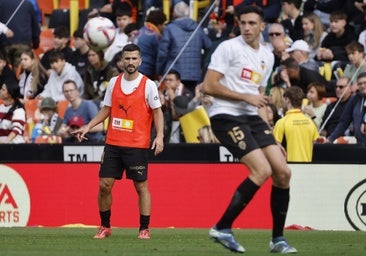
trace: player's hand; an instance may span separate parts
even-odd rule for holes
[[[72,135],[76,137],[79,142],[81,142],[85,140],[87,140],[89,139],[85,136],[86,134],[89,130],[88,126],[84,126],[80,128],[69,133]]]
[[[164,143],[162,138],[156,137],[153,141],[151,149],[154,150],[154,154],[155,156],[159,154],[163,151],[164,147]]]
[[[262,95],[264,94],[260,94],[258,95],[247,95],[246,99],[245,101],[250,104],[259,108],[264,107],[268,104],[269,100],[268,101],[268,96]]]

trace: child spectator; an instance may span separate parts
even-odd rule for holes
[[[351,78],[351,85],[350,90],[351,88],[352,93],[355,93],[358,88],[357,83],[357,78],[358,74],[359,74],[366,71],[366,64],[364,58],[365,58],[364,47],[360,43],[356,41],[353,41],[345,47],[346,50],[350,64],[347,65],[343,73],[344,76]]]
[[[39,136],[47,135],[48,136],[56,136],[62,124],[62,118],[59,117],[58,113],[57,104],[52,98],[48,97],[43,99],[42,100],[39,107],[40,112],[43,118],[36,124],[32,131],[31,136],[31,141],[34,143]]]
[[[67,80],[73,79],[77,86],[77,88],[82,94],[84,89],[84,84],[79,73],[76,70],[74,66],[66,61],[64,55],[61,51],[54,51],[49,55],[49,59],[51,64],[51,70],[49,78],[47,84],[46,84],[43,92],[39,96],[40,98],[51,97],[57,102],[65,99],[62,89],[63,83]]]
[[[20,57],[20,65],[23,71],[20,75],[19,80],[20,94],[24,100],[29,99],[33,99],[44,90],[44,87],[48,79],[47,72],[43,66],[40,63],[33,50],[30,49],[23,52]]]
[[[19,101],[20,91],[19,85],[16,81],[12,80],[1,81],[0,96],[0,100],[4,101],[0,105],[0,144],[13,143],[25,143],[25,139],[23,136],[25,128],[26,119],[25,110],[23,104]]]
[[[117,29],[115,38],[113,42],[105,51],[104,57],[107,62],[110,62],[113,58],[115,54],[121,51],[124,46],[128,43],[128,37],[125,33],[125,28],[128,24],[132,23],[132,14],[130,9],[129,8],[123,9],[125,8],[119,8],[115,10]]]
[[[52,52],[58,51],[62,52],[64,56],[64,59],[69,63],[75,63],[74,59],[74,55],[73,51],[69,45],[70,45],[70,36],[69,29],[64,26],[60,26],[55,28],[53,34],[54,34],[53,43],[53,49],[51,49],[45,52],[41,59],[41,64],[48,72],[49,75],[51,67],[51,63],[50,56]]]
[[[342,11],[334,11],[330,16],[330,31],[327,36],[323,40],[319,49],[317,53],[317,60],[327,61],[338,60],[347,62],[348,60],[347,54],[345,49],[346,45],[356,39],[356,36],[352,27],[347,24],[347,15]]]

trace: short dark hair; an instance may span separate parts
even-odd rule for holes
[[[136,44],[130,43],[129,43],[125,45],[122,50],[122,54],[123,56],[124,52],[127,52],[138,51],[140,55],[141,51],[140,48]]]
[[[70,34],[69,29],[65,26],[59,26],[54,29],[53,35],[58,38],[68,38],[68,39],[70,38]]]
[[[239,20],[242,14],[254,13],[258,14],[261,18],[261,20],[264,20],[264,13],[262,8],[258,6],[252,5],[247,5],[249,6],[244,6],[241,8],[236,12],[236,16],[237,16]]]
[[[83,34],[83,33],[82,29],[78,29],[74,31],[73,36],[75,38],[80,38],[84,39]]]
[[[362,78],[366,77],[366,72],[362,72],[358,74],[357,79],[358,81],[361,77]]]
[[[139,28],[138,24],[136,23],[129,23],[131,24],[127,24],[124,30],[124,33],[128,36],[130,36],[130,33],[134,31],[134,30],[138,30]]]
[[[164,12],[158,9],[154,10],[151,10],[147,16],[146,18],[146,22],[149,22],[155,25],[161,25],[165,23],[167,19],[167,18]]]
[[[347,54],[356,52],[357,51],[361,53],[364,53],[364,46],[360,43],[359,42],[354,40],[350,43],[346,45],[345,49],[346,49]]]
[[[285,89],[285,91],[283,95],[284,98],[288,98],[290,100],[291,104],[294,108],[300,108],[302,104],[302,101],[305,96],[303,91],[300,87],[296,86],[292,86],[290,87]]]
[[[330,21],[339,20],[346,20],[347,22],[347,15],[344,11],[340,10],[335,10],[337,11],[333,11],[330,15]]]
[[[175,76],[177,80],[181,80],[181,76],[179,72],[176,70],[172,69],[166,74],[171,74],[175,75]]]
[[[120,3],[116,9],[115,8],[114,13],[115,17],[119,17],[124,16],[132,17],[132,13],[131,6],[126,2],[122,3]]]
[[[286,59],[281,62],[281,65],[284,65],[286,68],[298,70],[300,67],[298,63],[294,58],[290,57]]]
[[[70,83],[74,85],[75,89],[78,89],[77,85],[75,81],[70,79],[68,79],[64,81],[62,87],[63,90],[65,84],[69,84]]]
[[[282,3],[287,2],[285,3],[292,4],[298,9],[299,9],[301,8],[302,0],[282,0]]]
[[[51,64],[58,61],[59,60],[65,60],[65,56],[64,56],[63,52],[62,52],[58,50],[53,50],[55,51],[51,51],[49,55],[49,61]]]

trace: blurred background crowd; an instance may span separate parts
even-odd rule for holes
[[[365,143],[365,93],[366,65],[364,61],[366,49],[366,0],[222,0],[218,1],[178,0],[159,1],[155,0],[102,0],[76,1],[78,6],[77,23],[71,17],[71,1],[49,0],[0,0],[0,143],[77,143],[69,133],[89,122],[99,109],[110,79],[123,72],[122,47],[130,42],[140,46],[143,62],[139,71],[157,83],[161,97],[165,120],[165,143],[193,142],[210,143],[218,142],[206,123],[197,130],[188,131],[182,123],[183,117],[201,108],[208,111],[213,98],[202,93],[201,86],[212,53],[221,42],[241,35],[234,14],[244,5],[257,5],[264,9],[266,27],[262,34],[262,42],[273,52],[275,63],[267,88],[270,103],[268,108],[270,124],[273,128],[276,123],[288,110],[283,97],[286,88],[297,86],[302,89],[304,97],[301,109],[316,124],[320,135],[317,142],[348,143]],[[90,47],[83,36],[83,29],[89,18],[103,16],[113,21],[116,28],[116,35],[109,48],[99,49]],[[94,129],[85,143],[103,143],[107,123]],[[194,139],[189,139],[188,133],[194,133]]]

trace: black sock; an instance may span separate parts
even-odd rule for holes
[[[248,178],[246,178],[239,186],[235,192],[229,205],[224,214],[219,221],[215,227],[220,230],[220,229],[231,228],[234,221],[250,201],[259,188],[260,187]]]
[[[272,186],[271,199],[271,208],[273,220],[273,224],[272,237],[275,238],[281,236],[283,236],[283,231],[286,219],[289,202],[289,189],[283,189],[276,187]]]
[[[111,210],[106,210],[108,211],[101,211],[99,212],[101,220],[101,225],[105,227],[110,228],[110,224]]]
[[[140,213],[140,226],[139,230],[142,231],[140,230],[148,229],[150,221],[150,215],[141,215]]]

